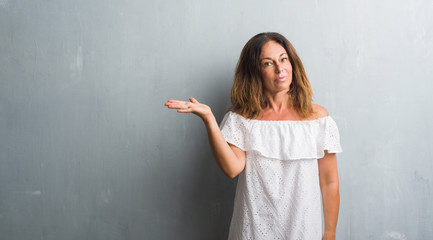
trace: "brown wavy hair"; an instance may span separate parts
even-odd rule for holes
[[[231,97],[232,107],[229,109],[247,118],[253,119],[261,114],[263,110],[267,105],[266,99],[264,97],[262,79],[260,69],[260,55],[264,44],[270,41],[274,41],[280,44],[286,51],[289,57],[289,60],[292,66],[292,82],[288,91],[289,97],[289,106],[293,107],[295,111],[299,114],[301,118],[305,119],[309,117],[314,113],[312,103],[313,92],[302,63],[291,43],[281,34],[273,32],[264,32],[256,35],[249,40],[243,48],[235,71],[234,82],[231,92]]]

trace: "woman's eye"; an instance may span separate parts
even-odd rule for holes
[[[283,62],[285,62],[289,59],[285,58],[282,58],[281,61]]]
[[[266,62],[265,61],[264,66],[271,66],[273,64],[270,62]]]

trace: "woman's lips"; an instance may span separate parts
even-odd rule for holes
[[[284,81],[287,77],[288,76],[281,76],[283,77],[278,77],[277,81],[278,80],[280,82]]]

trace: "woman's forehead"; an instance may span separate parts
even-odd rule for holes
[[[270,58],[279,57],[283,55],[287,54],[287,53],[284,47],[280,44],[276,42],[271,40],[272,41],[269,41],[263,45],[260,57],[262,59]]]

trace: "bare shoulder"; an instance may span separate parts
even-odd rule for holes
[[[322,106],[315,104],[313,104],[313,112],[314,110],[313,117],[315,119],[324,117],[329,116],[329,114],[327,110]]]

